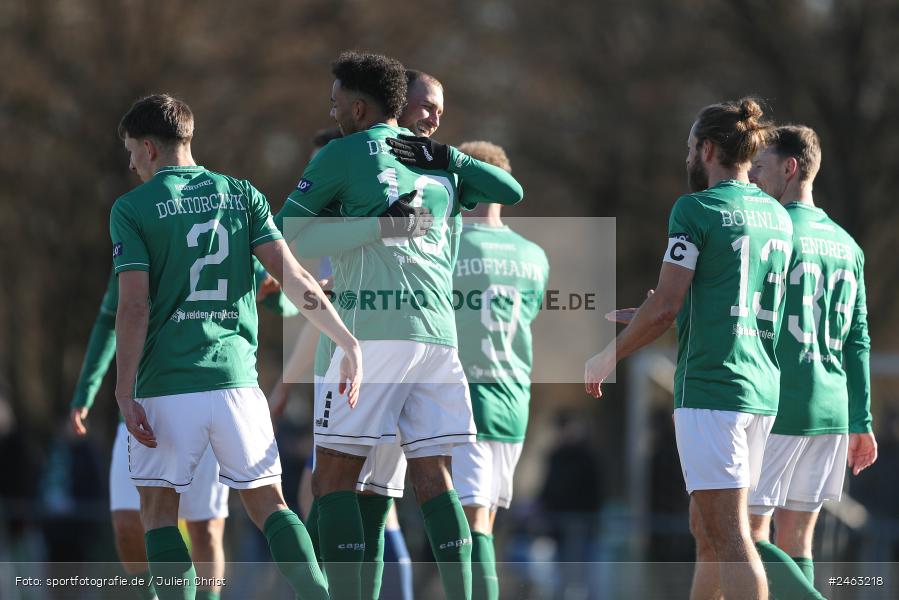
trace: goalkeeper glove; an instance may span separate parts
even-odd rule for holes
[[[388,209],[380,215],[379,221],[382,238],[399,237],[419,237],[425,235],[433,223],[433,216],[427,208],[412,206],[412,202],[417,198],[419,191],[415,190],[398,197],[396,201],[392,203]]]
[[[404,165],[433,170],[448,170],[450,159],[450,146],[436,142],[430,138],[405,135],[401,135],[397,138],[386,138],[386,142],[391,148],[393,153]]]

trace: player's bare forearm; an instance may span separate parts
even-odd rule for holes
[[[666,332],[673,324],[680,307],[659,299],[653,294],[638,308],[630,322],[615,339],[614,344],[615,356],[620,360],[649,344]]]
[[[693,279],[694,271],[677,265],[663,262],[660,272],[659,281],[655,289],[637,310],[630,323],[616,338],[614,348],[617,359],[622,359],[655,340],[671,327],[684,302],[685,298]]]
[[[136,375],[146,338],[149,316],[149,274],[145,271],[124,271],[118,275],[119,301],[117,309],[115,330],[116,336],[116,361],[117,365],[116,400],[132,399]]]
[[[116,353],[117,375],[115,394],[117,400],[132,398],[134,385],[138,366],[146,339],[149,315],[149,307],[145,298],[142,303],[138,301],[126,302],[120,301],[116,319]]]

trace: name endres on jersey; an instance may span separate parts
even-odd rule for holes
[[[854,256],[853,248],[850,245],[836,241],[819,238],[800,236],[800,251],[804,254],[812,254],[846,260],[852,260]]]
[[[760,211],[745,209],[734,209],[733,211],[727,210],[720,210],[722,227],[743,227],[762,228],[777,231],[782,231],[792,234],[793,229],[792,222],[788,216],[776,215],[767,211]]]
[[[473,275],[491,274],[523,278],[534,281],[545,281],[544,269],[539,264],[508,259],[474,257],[457,260],[455,276],[459,277]]]
[[[243,194],[234,194],[214,193],[207,196],[196,196],[170,199],[166,201],[156,203],[159,219],[163,219],[173,215],[196,214],[224,209],[246,211]]]

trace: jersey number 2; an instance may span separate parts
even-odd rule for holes
[[[201,270],[207,265],[215,265],[220,264],[227,258],[229,251],[229,243],[228,232],[216,218],[207,222],[195,224],[186,235],[188,247],[197,247],[199,243],[199,236],[210,231],[218,238],[218,250],[214,253],[200,257],[193,263],[190,269],[190,293],[186,299],[188,301],[198,301],[209,300],[222,301],[227,299],[227,293],[228,283],[227,279],[218,279],[216,289],[197,290]]]

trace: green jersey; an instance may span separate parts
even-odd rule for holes
[[[282,238],[271,217],[266,198],[247,181],[215,173],[198,166],[161,168],[152,179],[119,198],[113,206],[110,223],[115,271],[148,270],[150,311],[147,336],[138,370],[135,397],[145,397],[257,385],[256,358],[257,322],[252,251],[255,246]]]
[[[793,222],[793,251],[787,283],[785,319],[776,351],[781,370],[780,406],[772,432],[785,435],[810,435],[871,432],[869,361],[870,341],[868,334],[866,299],[863,273],[864,255],[851,236],[829,218],[823,210],[808,204],[790,203],[786,208]]]
[[[385,124],[377,124],[369,129],[331,141],[311,161],[297,187],[276,217],[276,224],[292,238],[315,217],[336,202],[343,217],[371,217],[379,215],[402,194],[415,189],[421,192],[419,200],[435,216],[435,225],[421,238],[380,239],[333,256],[335,306],[347,327],[359,340],[408,340],[456,346],[456,336],[451,294],[453,253],[457,247],[459,211],[457,176],[448,172],[411,169],[399,162],[383,140],[410,131]],[[284,218],[302,217],[286,224]]]
[[[673,207],[669,222],[669,244],[664,261],[695,270],[694,277],[677,320],[678,356],[675,378],[675,406],[773,415],[777,413],[780,376],[775,352],[783,311],[786,272],[792,250],[792,224],[785,208],[754,185],[727,179],[706,190],[680,197]]]
[[[506,227],[493,227],[480,224],[466,224],[461,235],[460,249],[454,272],[454,294],[460,359],[469,382],[474,416],[479,439],[507,442],[523,442],[527,426],[530,395],[530,375],[532,364],[532,338],[530,326],[540,309],[547,280],[549,267],[545,253],[539,246]]]
[[[96,396],[115,353],[115,321],[118,304],[118,282],[114,271],[112,271],[96,318],[92,330],[71,404],[71,408],[92,407]],[[293,316],[299,312],[280,290],[269,295],[261,304],[273,312],[286,317]],[[254,256],[253,260],[256,289],[268,275],[261,263]]]

